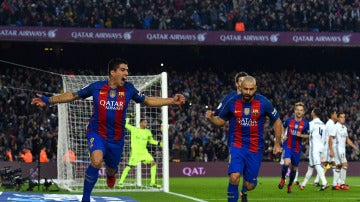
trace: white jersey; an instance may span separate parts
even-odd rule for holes
[[[309,128],[310,132],[309,137],[309,147],[310,145],[309,154],[309,164],[310,166],[319,165],[321,164],[321,157],[324,150],[325,141],[324,136],[325,138],[325,124],[318,118],[316,118],[309,122]]]
[[[324,134],[325,144],[324,152],[323,154],[325,163],[326,162],[330,162],[331,160],[329,159],[331,159],[329,155],[330,151],[329,150],[329,138],[331,135],[331,134],[335,135],[336,133],[335,122],[331,119],[330,119],[326,122],[325,129],[325,136]],[[334,138],[333,144],[335,144],[335,140]],[[334,146],[333,148],[335,148]]]
[[[325,124],[318,118],[316,118],[311,121],[310,121],[309,125],[310,133],[309,138],[310,150],[315,151],[315,150],[323,152],[322,151],[324,150],[325,142]]]
[[[341,124],[339,122],[335,124],[336,132],[334,140],[335,144],[333,148],[334,152],[334,160],[337,166],[338,165],[339,165],[347,162],[346,155],[346,142],[348,134],[347,129],[347,128],[345,125]]]
[[[329,148],[328,147],[329,143],[329,138],[331,134],[335,134],[336,133],[335,122],[331,119],[329,119],[326,123],[325,136],[325,138],[324,136],[326,142],[325,143],[325,147]]]
[[[340,153],[344,153],[346,149],[346,142],[348,135],[347,127],[345,125],[338,123],[335,124],[336,130],[336,151]]]

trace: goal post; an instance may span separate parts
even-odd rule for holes
[[[148,145],[148,149],[157,164],[156,181],[157,187],[150,187],[150,164],[140,164],[130,170],[124,183],[124,187],[119,187],[118,182],[122,172],[128,162],[130,153],[130,135],[126,129],[125,143],[121,161],[116,176],[117,180],[114,188],[108,188],[106,184],[106,174],[104,164],[99,171],[99,177],[92,192],[113,192],[130,191],[143,192],[160,191],[169,192],[169,168],[168,125],[168,106],[156,107],[147,107],[141,104],[136,104],[133,100],[128,104],[127,115],[134,114],[135,116],[130,118],[130,123],[139,127],[140,117],[145,117],[148,122],[148,127],[151,131],[155,140],[163,141],[163,147]],[[58,172],[57,181],[59,187],[75,192],[81,192],[83,188],[84,176],[90,161],[86,138],[86,131],[89,120],[93,112],[93,102],[92,97],[85,99],[81,99],[68,103],[58,104],[58,125],[57,172]],[[156,75],[127,76],[127,81],[131,82],[139,91],[147,96],[160,97],[168,97],[167,90],[167,72]],[[95,81],[108,79],[107,76],[67,75],[62,75],[64,92],[75,92],[87,85]],[[70,161],[69,150],[75,151],[76,161]]]

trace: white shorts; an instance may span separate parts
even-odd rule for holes
[[[341,165],[342,163],[346,163],[347,161],[346,157],[346,153],[347,152],[343,151],[339,153],[335,152],[334,156],[334,160],[336,164],[337,165]]]
[[[310,151],[309,156],[309,164],[310,166],[319,165],[321,164],[321,158],[323,155],[322,156],[322,151],[316,150],[314,151]]]
[[[323,162],[331,162],[331,159],[329,154],[330,152],[329,148],[325,148],[327,149],[324,149],[322,154],[323,160]]]

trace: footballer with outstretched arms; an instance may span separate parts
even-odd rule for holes
[[[106,183],[109,188],[113,188],[116,181],[116,174],[118,170],[118,166],[121,161],[124,142],[125,129],[124,128],[125,119],[128,105],[131,100],[149,107],[157,107],[171,105],[180,105],[185,104],[185,96],[181,94],[176,94],[171,98],[154,97],[146,96],[138,91],[132,83],[127,81],[129,73],[128,61],[120,58],[110,59],[108,66],[108,79],[95,81],[80,89],[76,92],[65,92],[61,94],[48,97],[39,93],[32,99],[31,104],[40,107],[45,107],[54,104],[71,102],[80,99],[85,99],[89,97],[93,97],[93,112],[90,118],[86,132],[86,136],[88,147],[90,154],[90,163],[85,172],[83,191],[82,202],[90,202],[92,191],[99,177],[99,170],[104,162],[106,169]]]

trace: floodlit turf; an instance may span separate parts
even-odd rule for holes
[[[160,202],[175,202],[198,201],[207,201],[212,202],[219,201],[226,201],[227,178],[170,178],[170,193],[148,192],[120,192],[114,193],[110,192],[98,193],[93,193],[94,195],[101,196],[117,196],[121,195],[130,197],[142,202],[151,202],[155,201]],[[259,183],[255,190],[248,192],[248,198],[250,202],[261,201],[269,201],[273,202],[290,201],[323,202],[360,202],[360,177],[348,177],[347,182],[350,188],[350,191],[334,191],[330,188],[322,192],[318,191],[319,188],[308,184],[304,190],[300,190],[298,186],[293,185],[293,193],[289,194],[287,193],[286,186],[281,191],[278,187],[280,177],[259,177]],[[66,191],[61,191],[59,192],[47,192],[59,194],[61,193],[68,194],[72,194]],[[327,177],[328,181],[332,184],[332,178]],[[33,192],[38,192],[37,186],[35,187]],[[44,191],[41,187],[39,191],[44,193]],[[314,178],[310,179],[311,184]],[[25,191],[23,187],[21,191]],[[304,178],[300,178],[301,181]]]

